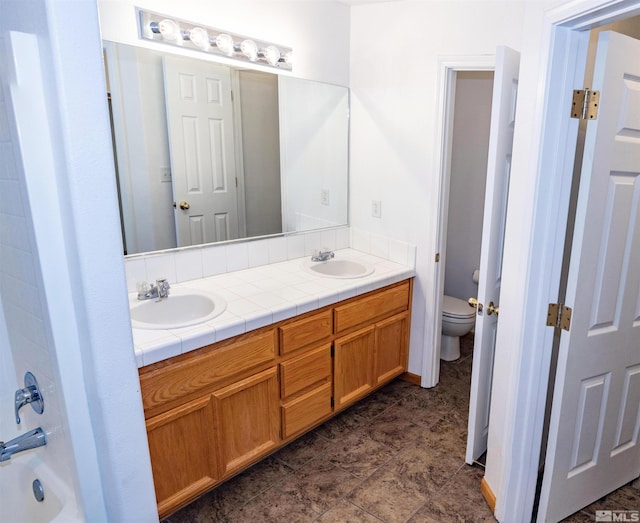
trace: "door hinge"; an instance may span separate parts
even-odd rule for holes
[[[571,324],[572,309],[562,304],[550,303],[548,309],[547,326],[551,326],[555,328],[560,328],[569,332]]]
[[[436,253],[435,256],[435,262],[438,263],[439,263],[440,259],[440,253]]]
[[[599,103],[600,92],[587,88],[580,90],[574,90],[573,95],[571,113],[571,118],[587,120],[593,120],[597,118]]]

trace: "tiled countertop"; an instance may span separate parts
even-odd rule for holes
[[[141,367],[274,323],[407,279],[415,275],[415,267],[400,264],[352,249],[335,250],[335,259],[353,259],[365,261],[374,266],[374,273],[366,277],[350,279],[335,279],[312,274],[303,267],[306,257],[171,285],[173,289],[200,289],[217,294],[228,302],[225,312],[207,323],[178,329],[162,330],[132,329],[137,365]]]

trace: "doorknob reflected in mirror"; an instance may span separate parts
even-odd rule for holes
[[[187,210],[190,208],[190,204],[188,202],[184,201],[180,201],[179,206],[180,209],[183,210]]]
[[[492,301],[488,304],[487,309],[487,314],[490,315],[495,314],[497,317],[499,314],[499,306],[496,306]]]
[[[483,304],[479,302],[476,298],[472,297],[468,299],[468,304],[472,307],[477,309],[479,315],[483,310]]]

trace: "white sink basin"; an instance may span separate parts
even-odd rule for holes
[[[227,305],[224,299],[207,292],[193,289],[178,289],[172,288],[168,297],[159,301],[155,299],[143,300],[137,300],[135,294],[130,300],[130,311],[133,328],[146,329],[173,329],[191,326],[206,322],[223,313]]]
[[[333,278],[351,279],[364,277],[373,273],[375,269],[372,265],[365,262],[347,259],[334,259],[322,262],[313,262],[309,260],[305,260],[305,268],[310,272],[314,274],[326,277]]]

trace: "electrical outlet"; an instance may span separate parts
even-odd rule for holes
[[[330,199],[330,191],[328,190],[323,189],[322,191],[321,189],[321,204],[327,206],[329,205]]]
[[[382,202],[379,200],[372,200],[371,213],[373,218],[381,218],[381,208]]]
[[[171,171],[170,167],[161,167],[160,170],[160,174],[161,182],[171,182]]]

